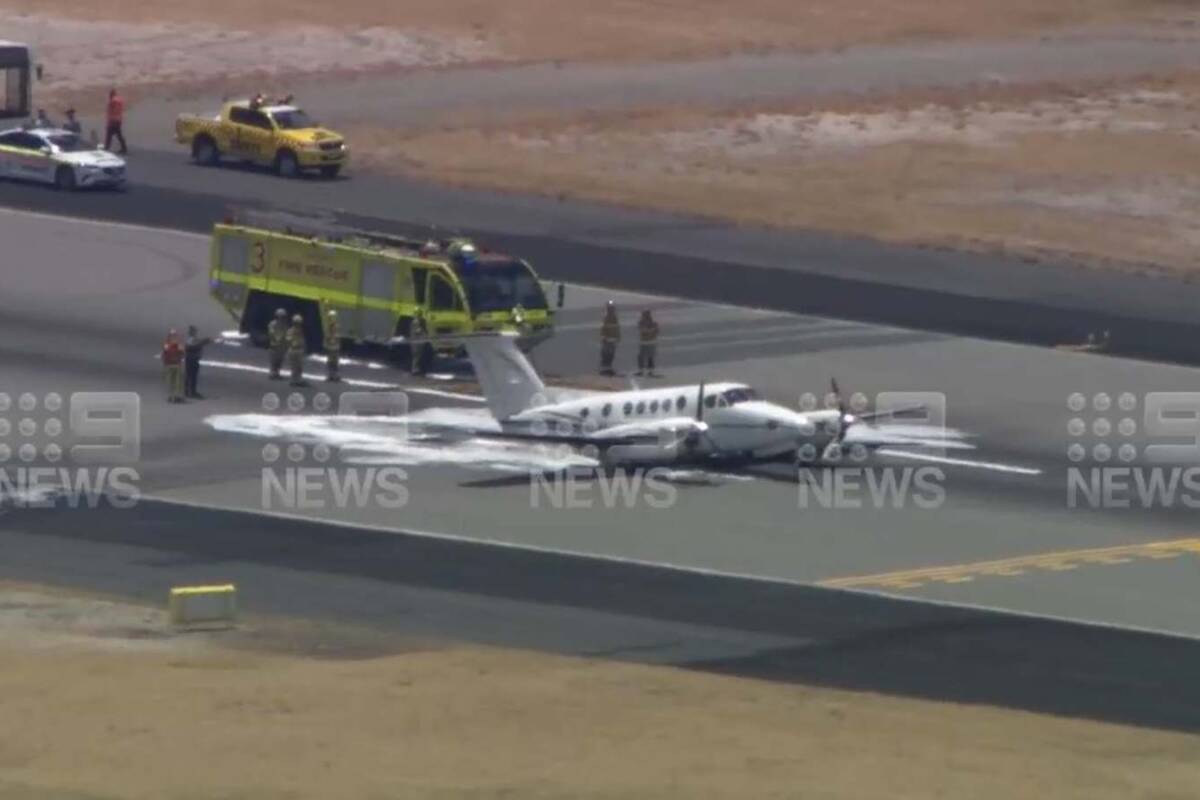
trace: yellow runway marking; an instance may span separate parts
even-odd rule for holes
[[[998,576],[1019,576],[1034,570],[1061,572],[1091,565],[1118,565],[1140,559],[1160,560],[1174,558],[1190,553],[1200,555],[1200,537],[1139,544],[1039,554],[996,560],[830,579],[818,582],[822,586],[842,588],[872,588],[903,589],[916,588],[929,583],[957,584],[971,581],[979,577]]]

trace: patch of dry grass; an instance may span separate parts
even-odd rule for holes
[[[323,0],[211,0],[202,4],[183,0],[111,0],[100,5],[89,0],[0,0],[0,8],[43,15],[146,23],[175,22],[213,23],[241,29],[274,29],[295,24],[352,27],[382,26],[470,35],[499,48],[507,57],[524,60],[606,60],[684,58],[781,48],[829,48],[921,38],[998,37],[1064,27],[1152,23],[1190,12],[1176,0],[971,0],[949,3],[942,0],[857,0],[851,3],[827,0],[625,0],[599,3],[580,0],[407,0],[393,3],[365,0],[330,3]]]
[[[439,797],[737,797],[895,798],[1048,796],[1089,800],[1192,797],[1200,779],[1200,737],[980,707],[969,707],[719,676],[681,670],[477,647],[414,647],[377,633],[297,620],[256,620],[249,631],[175,637],[165,628],[161,612],[27,586],[0,589],[0,800],[260,799]],[[123,647],[116,639],[133,621],[132,639]]]
[[[1200,268],[1200,178],[1194,169],[1200,141],[1200,75],[1180,74],[1113,84],[1072,87],[1037,86],[931,90],[881,98],[828,98],[802,105],[726,111],[672,110],[625,115],[530,119],[504,127],[470,127],[410,132],[356,130],[360,160],[376,166],[463,185],[546,193],[699,214],[746,223],[860,234],[889,241],[1001,251],[1188,274]]]
[[[288,658],[239,651],[198,654],[20,650],[0,644],[0,798],[40,797],[39,791],[110,798],[549,797],[792,797],[801,786],[810,797],[1013,797],[1031,792],[1061,798],[1186,797],[1200,781],[1200,738],[984,708],[970,708],[713,676],[679,670],[464,647],[359,661]]]

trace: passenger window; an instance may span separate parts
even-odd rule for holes
[[[266,130],[272,130],[273,126],[269,118],[265,113],[258,111],[249,111],[248,124],[255,127]]]
[[[710,395],[705,397],[704,404],[705,407],[710,409],[715,407],[716,401],[716,396]]]
[[[435,275],[431,277],[430,308],[436,310],[456,310],[460,308],[457,293],[452,285],[441,276]]]
[[[581,420],[583,418],[587,418],[589,415],[589,409],[585,408],[583,408],[580,413]]]
[[[239,107],[230,108],[229,118],[232,123],[241,124],[251,124],[249,121],[249,116],[251,112],[248,109]]]
[[[718,407],[727,407],[728,405],[726,400],[723,396],[718,399]]]
[[[642,401],[637,403],[636,410],[638,414],[644,413],[645,409],[645,403],[646,402]]]
[[[43,144],[42,140],[35,135],[17,132],[10,137],[5,143],[9,146],[25,150],[34,151],[40,150]]]
[[[659,404],[658,400],[653,400],[650,405],[650,413],[657,413]]]
[[[602,407],[602,416],[607,417],[610,415],[612,408],[611,404],[607,403]]]
[[[628,402],[624,404],[623,411],[624,415],[628,416],[632,413],[633,407],[632,403]]]
[[[676,409],[680,411],[684,410],[686,403],[686,398],[683,396],[678,396],[676,403]]]

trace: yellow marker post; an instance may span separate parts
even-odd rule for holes
[[[235,622],[237,613],[236,588],[233,584],[181,587],[175,587],[170,590],[168,608],[170,622],[177,626],[220,624],[231,624]]]

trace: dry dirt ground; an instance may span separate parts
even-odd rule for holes
[[[480,127],[400,133],[375,130],[354,131],[362,159],[377,166],[459,184],[591,198],[618,203],[692,212],[742,222],[860,234],[892,241],[1016,253],[1187,274],[1200,270],[1200,74],[1180,74],[1093,86],[1016,86],[916,92],[875,98],[824,98],[812,104],[716,112],[682,109],[631,115],[536,118],[495,128]]]
[[[12,25],[15,14],[142,26],[149,32],[165,24],[182,24],[189,33],[199,25],[285,36],[296,26],[381,35],[439,36],[478,43],[481,55],[512,60],[649,60],[698,57],[783,48],[821,49],[922,38],[995,37],[1068,27],[1153,24],[1172,19],[1188,9],[1189,0],[968,0],[952,3],[941,0],[854,0],[621,0],[602,2],[581,0],[406,0],[402,2],[299,0],[211,0],[201,3],[178,0],[110,0],[99,5],[91,0],[0,0],[0,20]],[[158,42],[165,51],[173,45],[169,37]],[[138,36],[134,26],[125,35]]]
[[[0,800],[192,799],[602,797],[1006,798],[1031,795],[1060,798],[1192,798],[1200,781],[1200,737],[1020,713],[738,679],[671,669],[476,647],[395,641],[376,634],[294,621],[251,620],[238,631],[175,635],[158,611],[39,587],[0,585]]]

